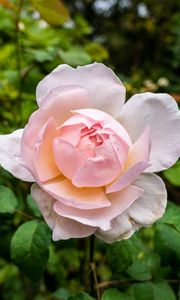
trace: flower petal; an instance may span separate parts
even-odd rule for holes
[[[35,181],[33,177],[30,173],[23,165],[23,163],[21,159],[21,140],[23,132],[23,129],[19,129],[10,134],[4,135],[0,135],[0,165],[9,172],[16,177],[22,180],[31,182]]]
[[[111,220],[123,212],[138,198],[143,194],[143,190],[134,186],[130,186],[125,189],[119,192],[108,195],[108,198],[111,202],[111,206],[103,208],[95,209],[84,210],[72,207],[65,205],[58,201],[54,202],[54,209],[57,214],[71,219],[81,223],[87,225],[100,228],[103,230],[109,230],[111,227]]]
[[[58,87],[58,91],[55,90],[53,96],[52,94],[52,99],[50,98],[51,101],[46,101],[44,105],[39,109],[32,114],[27,125],[24,130],[22,138],[22,150],[23,158],[27,165],[31,165],[32,163],[33,148],[37,138],[37,136],[42,126],[48,121],[50,117],[53,117],[58,126],[59,126],[67,119],[72,116],[70,109],[82,108],[88,105],[88,98],[87,93],[83,88],[69,86],[65,88],[63,87]]]
[[[55,221],[57,216],[58,215],[54,212],[53,207],[55,200],[51,196],[41,189],[39,185],[35,183],[31,187],[31,193],[32,197],[36,203],[40,210],[46,222],[51,229],[54,229],[55,225]]]
[[[125,169],[122,175],[111,184],[106,186],[106,192],[108,193],[115,192],[119,190],[124,188],[133,182],[149,165],[150,145],[150,132],[148,126],[144,131],[142,135],[140,137],[132,146],[129,151],[128,159],[126,163]]]
[[[82,109],[78,110],[72,110],[73,115],[77,116],[80,115],[88,117],[90,120],[94,120],[100,123],[102,122],[103,124],[103,129],[111,129],[115,134],[119,135],[121,139],[123,139],[126,144],[127,142],[127,145],[132,145],[130,137],[128,133],[119,122],[106,113],[102,111],[100,111],[96,109]]]
[[[136,229],[140,228],[138,226],[136,227],[132,224],[131,220],[127,214],[126,212],[124,213],[123,213],[119,216],[113,219],[111,223],[112,228],[106,231],[100,230],[102,229],[97,229],[97,230],[94,235],[98,238],[108,243],[111,243],[125,239],[127,239],[131,237],[136,230]]]
[[[58,135],[57,125],[53,118],[50,118],[48,121],[41,129],[38,136],[38,139],[35,144],[34,149],[34,165],[38,178],[41,182],[45,181],[50,180],[60,175],[60,171],[57,167],[54,160],[52,145],[53,141]]]
[[[59,180],[57,179],[58,180],[53,180],[42,185],[42,188],[51,195],[51,196],[65,205],[77,208],[84,209],[92,209],[106,207],[111,205],[106,196],[106,195],[101,187],[95,188],[82,188],[80,189],[72,185],[71,181],[64,179]]]
[[[138,139],[132,146],[129,150],[128,159],[126,163],[126,170],[128,169],[135,164],[141,161],[144,161],[149,162],[150,153],[151,149],[151,134],[149,126],[143,131],[143,132],[141,136]]]
[[[131,167],[126,171],[116,180],[111,184],[106,186],[106,193],[111,193],[119,191],[131,184],[149,165],[149,163],[145,161],[142,161],[135,164],[135,165]]]
[[[132,140],[136,141],[144,129],[148,126],[150,127],[151,137],[151,144],[150,165],[146,171],[149,172],[160,171],[169,167],[174,164],[179,157],[180,153],[180,113],[177,104],[171,96],[164,94],[142,93],[133,96],[124,106],[122,110],[118,119],[120,122],[127,130],[130,135]]]
[[[70,219],[58,216],[56,219],[55,223],[55,227],[54,227],[52,239],[55,241],[62,240],[66,240],[70,238],[81,238],[89,236],[95,232],[96,231],[96,227],[85,225]]]
[[[99,63],[95,63],[93,64],[79,67],[75,69],[67,65],[60,65],[51,73],[47,76],[38,84],[37,89],[37,100],[40,106],[43,105],[42,97],[43,97],[50,91],[59,85],[79,85],[87,90],[90,98],[90,106],[86,106],[104,111],[116,118],[117,117],[125,99],[125,89],[123,85],[116,75],[114,74],[112,70],[108,68],[104,65]]]
[[[121,165],[113,148],[110,140],[106,140],[102,145],[95,147],[94,146],[95,157],[88,157],[84,165],[79,167],[75,173],[72,180],[73,184],[78,187],[94,187],[103,186],[114,180],[118,177],[121,172],[122,168]]]
[[[49,226],[53,231],[53,239],[54,241],[61,240],[65,240],[71,238],[78,238],[88,236],[92,234],[96,229],[96,227],[92,227],[81,224],[73,220],[62,217],[56,214],[53,209],[54,199],[40,188],[37,184],[33,184],[31,191],[33,199],[35,200],[38,206],[42,213],[45,220]]]
[[[128,209],[112,221],[112,228],[107,231],[97,230],[95,235],[99,238],[109,243],[120,240],[128,238],[138,229],[143,226],[150,226],[164,214],[167,201],[167,194],[165,186],[161,178],[156,175],[152,174],[142,174],[133,184],[144,190],[144,194],[130,205]]]
[[[164,183],[160,177],[154,174],[142,174],[137,180],[133,182],[134,185],[144,190],[144,194],[143,195],[138,201],[133,203],[133,204],[129,209],[129,213],[131,217],[135,223],[140,225],[147,226],[151,225],[157,220],[162,217],[165,211],[166,206],[167,202],[167,193],[166,188]]]
[[[67,141],[64,140],[60,138],[56,138],[53,143],[54,158],[57,166],[64,176],[65,176],[69,179],[72,179],[74,175],[79,168],[83,167],[86,161],[87,157],[82,151],[80,151]]]

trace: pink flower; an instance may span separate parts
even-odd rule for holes
[[[93,234],[107,242],[129,238],[134,232],[142,226],[149,226],[163,215],[167,200],[166,190],[163,182],[158,176],[151,173],[163,170],[173,165],[180,155],[180,114],[177,106],[173,98],[166,94],[143,93],[135,95],[123,106],[125,98],[125,89],[121,82],[111,70],[102,64],[94,63],[94,64],[74,69],[66,65],[61,65],[38,84],[37,91],[37,101],[40,108],[32,114],[26,127],[10,134],[0,136],[0,159],[1,165],[15,176],[23,180],[36,182],[32,187],[32,196],[37,203],[47,223],[52,230],[54,240],[83,237]]]

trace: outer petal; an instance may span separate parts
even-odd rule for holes
[[[128,159],[126,163],[125,169],[122,175],[110,185],[107,185],[106,190],[107,193],[115,192],[119,190],[124,188],[133,182],[149,165],[150,145],[150,133],[149,128],[146,128],[143,133],[140,137],[132,146],[129,151]]]
[[[33,148],[39,131],[44,124],[48,121],[50,117],[53,117],[59,127],[65,120],[72,116],[71,109],[82,108],[88,106],[88,99],[87,92],[83,89],[79,87],[69,86],[67,87],[58,87],[58,89],[52,92],[49,101],[46,101],[44,105],[39,109],[32,114],[27,125],[24,130],[22,138],[22,150],[23,158],[27,164],[27,165],[31,165],[32,159]]]
[[[134,232],[136,230],[143,226],[149,226],[153,224],[157,220],[162,217],[164,213],[167,201],[167,194],[165,186],[161,178],[156,175],[152,174],[142,174],[133,184],[143,189],[144,193],[140,198],[133,202],[127,210],[112,221],[112,227],[109,231],[96,230],[96,236],[101,239],[109,243],[119,240],[125,239],[130,237]]]
[[[22,165],[21,157],[21,141],[23,130],[24,129],[19,129],[10,134],[4,135],[0,135],[0,165],[16,177],[22,180],[31,182],[35,181],[33,177],[27,169]]]
[[[42,188],[48,192],[51,196],[60,202],[67,206],[71,206],[73,208],[88,209],[86,210],[105,207],[112,205],[111,204],[108,200],[105,193],[104,192],[103,188],[100,187],[96,188],[82,188],[80,189],[72,185],[71,181],[64,179],[60,178],[60,179],[50,181],[45,184],[42,185]]]
[[[140,161],[123,173],[123,175],[121,176],[110,185],[107,185],[106,188],[106,193],[111,193],[116,192],[123,189],[124,188],[131,184],[148,166],[149,164],[145,161]]]
[[[41,129],[38,136],[38,140],[36,142],[34,149],[34,157],[33,161],[34,161],[35,172],[41,182],[53,179],[61,174],[55,163],[53,153],[52,145],[53,141],[58,135],[57,125],[52,117],[48,121]]]
[[[54,209],[56,213],[60,215],[71,219],[86,225],[102,228],[100,229],[105,230],[109,230],[111,227],[111,221],[117,216],[123,212],[138,198],[143,194],[143,190],[134,186],[130,186],[125,189],[119,192],[108,195],[108,197],[111,202],[111,206],[103,208],[87,210],[83,210],[65,205],[57,201],[54,204]]]
[[[56,219],[55,226],[53,231],[53,235],[52,237],[54,241],[61,240],[66,240],[70,238],[81,238],[86,237],[92,234],[96,231],[96,227],[88,226],[75,221],[67,218],[65,218],[58,216]]]
[[[49,227],[53,230],[55,226],[55,222],[57,215],[54,211],[53,208],[53,204],[54,206],[55,199],[54,199],[44,191],[41,189],[39,185],[35,183],[31,187],[31,194],[33,198],[37,204],[45,220]]]
[[[71,238],[78,238],[88,236],[92,234],[96,229],[95,227],[87,226],[66,218],[61,217],[55,213],[53,209],[54,199],[52,198],[45,192],[36,184],[35,183],[32,187],[31,191],[33,199],[35,200],[38,206],[42,213],[45,220],[49,226],[53,231],[53,240],[55,241],[63,239],[63,240]]]
[[[118,119],[122,125],[126,128],[131,137],[132,141],[136,141],[144,129],[149,125],[151,134],[151,145],[150,164],[152,164],[146,171],[150,172],[159,171],[167,168],[174,164],[178,158],[180,154],[180,113],[177,104],[171,96],[164,94],[142,93],[133,96],[124,106]]]
[[[61,84],[62,85],[78,85],[86,89],[90,97],[90,107],[105,111],[111,115],[116,118],[117,117],[125,99],[125,89],[123,85],[116,75],[108,68],[104,64],[95,63],[90,65],[79,67],[75,69],[67,65],[61,65],[57,67],[54,71],[47,76],[38,84],[37,89],[37,100],[40,106],[43,105],[42,97],[46,95],[49,91]]]

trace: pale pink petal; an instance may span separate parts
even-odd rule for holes
[[[60,138],[56,138],[54,141],[53,146],[54,158],[59,170],[61,171],[63,175],[70,179],[72,179],[74,175],[79,168],[83,167],[86,161],[87,157],[83,152],[75,148],[73,145],[66,141]]]
[[[66,218],[58,216],[56,219],[55,225],[52,238],[55,241],[62,240],[66,240],[70,238],[81,238],[86,237],[91,235],[96,231],[96,227],[94,227],[82,224],[71,219]]]
[[[55,225],[55,221],[57,217],[57,215],[53,209],[53,207],[55,200],[47,193],[41,189],[39,185],[35,183],[31,187],[31,193],[32,197],[36,203],[42,214],[46,222],[51,229],[54,229]]]
[[[105,193],[104,192],[103,188],[100,187],[96,188],[82,188],[80,189],[72,185],[71,181],[70,181],[66,179],[56,179],[58,180],[53,180],[42,185],[42,188],[51,195],[51,196],[59,201],[65,205],[77,208],[85,209],[92,209],[106,207],[111,205],[111,204],[108,200]]]
[[[124,171],[125,165],[126,162],[128,157],[129,147],[124,141],[125,140],[121,139],[118,135],[113,133],[114,134],[110,134],[109,138],[110,138],[113,149],[114,150],[121,165],[122,169],[122,171]]]
[[[139,226],[135,226],[134,223],[133,225],[130,218],[126,212],[124,212],[119,216],[113,219],[111,223],[112,228],[108,230],[104,231],[100,229],[97,229],[96,233],[95,231],[95,236],[100,239],[108,243],[111,243],[125,239],[126,239],[130,238],[137,229],[139,229]]]
[[[81,135],[81,130],[86,126],[83,124],[76,124],[78,125],[65,126],[60,128],[60,137],[65,141],[66,141],[75,147],[76,147],[79,142]]]
[[[57,87],[58,91],[53,91],[50,100],[52,101],[46,101],[44,105],[39,109],[32,114],[27,125],[24,130],[22,138],[22,151],[23,159],[29,167],[32,163],[32,159],[33,149],[39,131],[44,124],[48,121],[50,117],[53,117],[58,126],[59,126],[67,119],[72,115],[70,111],[71,109],[82,108],[88,106],[88,96],[86,91],[82,88],[69,86],[64,89],[63,87]],[[62,93],[61,91],[62,88]]]
[[[111,202],[111,206],[103,208],[95,209],[84,210],[72,207],[65,205],[58,201],[54,202],[54,208],[55,212],[61,216],[67,217],[83,224],[95,227],[98,227],[103,230],[109,230],[111,227],[111,220],[118,216],[123,212],[137,199],[143,194],[143,190],[137,187],[130,186],[125,189],[119,192],[110,194],[109,193],[108,198]]]
[[[164,183],[160,177],[154,174],[142,174],[133,184],[138,187],[144,189],[144,193],[142,197],[129,208],[129,213],[131,217],[135,223],[140,225],[141,226],[148,226],[152,225],[155,221],[162,217],[165,211],[166,206],[167,202],[167,193],[166,188]]]
[[[118,119],[121,124],[125,127],[130,135],[132,140],[136,141],[144,129],[149,125],[151,136],[151,147],[150,162],[151,166],[145,171],[151,172],[156,171],[160,171],[169,167],[174,164],[180,155],[180,113],[177,104],[171,96],[164,94],[142,93],[133,96],[124,106]]]
[[[120,174],[122,170],[122,169],[121,165],[113,148],[110,140],[106,140],[102,145],[95,147],[94,146],[95,157],[91,157],[87,159],[84,165],[78,169],[77,170],[73,177],[72,181],[75,186],[80,187],[92,187],[103,186],[111,182],[117,178]]]
[[[80,125],[85,124],[85,125],[89,130],[96,122],[92,119],[90,119],[85,116],[79,114],[75,114],[71,110],[71,113],[75,115],[72,116],[65,121],[60,127],[61,128],[63,128],[67,126]]]
[[[165,186],[161,178],[156,175],[152,174],[142,174],[133,184],[144,190],[144,194],[130,205],[128,209],[117,217],[112,221],[112,228],[107,231],[97,230],[96,235],[99,238],[109,243],[128,238],[138,229],[143,226],[149,226],[162,217],[165,211],[167,200],[167,194]]]
[[[111,193],[116,192],[126,187],[132,183],[133,183],[136,178],[149,166],[149,163],[145,161],[142,161],[135,164],[135,165],[131,167],[126,171],[124,172],[122,176],[121,176],[111,184],[106,186],[106,193]]]
[[[150,140],[150,131],[148,127],[144,130],[144,131],[140,137],[132,146],[129,151],[128,159],[127,160],[123,174],[111,184],[106,186],[106,192],[108,193],[115,192],[119,190],[124,188],[133,182],[149,165],[149,158],[151,145]]]
[[[44,97],[47,93],[59,85],[78,85],[86,89],[88,92],[90,100],[90,105],[86,107],[102,110],[106,112],[116,118],[117,117],[125,99],[125,89],[123,85],[116,75],[114,74],[112,70],[108,68],[104,65],[99,63],[95,63],[90,65],[79,67],[75,69],[67,65],[61,65],[57,67],[54,71],[47,76],[38,84],[37,89],[37,100],[39,105],[43,105],[42,97]]]
[[[83,224],[81,224],[73,220],[62,217],[56,214],[53,209],[54,199],[40,188],[37,184],[33,184],[31,191],[33,199],[35,200],[38,206],[41,211],[44,218],[48,225],[53,231],[53,235],[52,237],[54,241],[61,240],[65,240],[71,238],[79,238],[91,235],[96,229],[95,227],[87,226]]]
[[[34,146],[34,160],[33,158],[34,165],[36,172],[36,174],[41,182],[45,181],[50,180],[60,175],[60,171],[57,167],[54,160],[53,150],[52,148],[53,140],[58,136],[59,132],[58,128],[57,130],[57,125],[53,118],[50,118],[45,125],[41,128]]]
[[[146,161],[148,162],[149,160],[151,148],[151,134],[150,129],[151,128],[147,127],[142,134],[138,139],[132,146],[129,151],[127,163],[126,161],[126,169],[138,162],[142,161]]]
[[[21,142],[23,131],[23,129],[19,129],[10,134],[2,135],[0,135],[0,165],[14,176],[22,180],[31,182],[35,181],[32,175],[23,165],[23,163],[21,157]]]
[[[114,131],[114,133],[115,133],[120,136],[123,141],[128,145],[132,145],[130,137],[128,133],[119,122],[105,112],[94,109],[82,109],[78,110],[72,110],[73,115],[77,115],[84,116],[88,117],[90,120],[94,120],[98,122],[103,124],[103,129],[110,129]]]

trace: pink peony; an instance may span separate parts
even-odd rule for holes
[[[125,89],[121,82],[111,70],[102,64],[94,63],[94,64],[74,69],[66,65],[61,65],[38,84],[37,91],[37,101],[40,108],[32,114],[26,127],[10,134],[0,136],[0,162],[3,168],[22,180],[35,182],[32,187],[32,195],[53,233],[53,240],[83,237],[93,234],[109,243],[119,240],[129,238],[134,232],[142,226],[149,226],[163,215],[166,206],[167,196],[164,183],[158,176],[151,173],[163,170],[174,164],[180,155],[180,115],[177,105],[171,96],[164,94],[143,93],[135,95],[123,106],[125,98]]]

